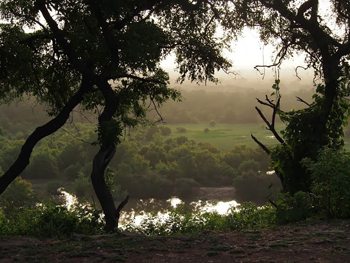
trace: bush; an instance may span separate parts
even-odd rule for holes
[[[316,161],[312,161],[309,159],[304,160],[303,163],[311,173],[312,181],[312,191],[318,199],[316,205],[320,210],[325,212],[327,216],[342,218],[350,218],[350,212],[350,153],[342,150],[338,151],[326,148],[320,152]]]
[[[314,211],[313,200],[312,196],[308,193],[302,192],[300,191],[292,195],[288,193],[281,194],[276,201],[276,222],[282,224],[304,220],[312,215]]]
[[[147,141],[152,141],[159,132],[160,131],[158,127],[156,126],[152,126],[148,128],[144,134],[144,140]]]
[[[88,177],[81,173],[79,173],[78,177],[75,179],[72,185],[72,189],[77,197],[86,199],[92,196],[94,192],[93,191],[90,179]]]
[[[270,226],[274,224],[276,219],[275,209],[269,205],[259,207],[255,204],[250,202],[246,202],[239,206],[237,210],[232,211],[228,216],[229,223],[230,229],[234,230],[251,229],[255,229],[264,228]]]
[[[175,186],[174,195],[181,197],[181,198],[190,197],[194,194],[194,189],[199,187],[199,183],[195,180],[192,178],[177,178],[175,181]]]
[[[35,202],[36,198],[32,188],[32,186],[30,182],[20,177],[19,177],[15,179],[15,181],[11,183],[5,191],[0,197],[0,205],[4,210],[5,212],[9,211],[9,212],[16,208],[33,205]]]
[[[176,130],[178,133],[186,133],[187,131],[187,129],[183,127],[177,127]]]
[[[5,215],[2,209],[0,207],[0,234],[3,233],[7,232],[6,231],[6,226],[7,224]]]
[[[162,127],[159,127],[160,132],[162,136],[170,136],[171,134],[171,130],[170,128],[165,126],[160,126]]]
[[[102,225],[99,219],[99,213],[96,211],[86,206],[81,205],[74,208],[74,210],[68,210],[66,207],[53,204],[47,204],[29,208],[16,209],[9,215],[0,212],[0,235],[29,235],[43,237],[47,237],[62,238],[71,236],[75,233],[84,234],[92,234],[102,232]]]
[[[46,187],[46,191],[48,194],[53,195],[57,194],[57,192],[58,188],[62,187],[62,183],[56,182],[58,181],[55,181],[47,183]]]
[[[250,201],[258,203],[265,203],[269,199],[275,199],[276,195],[280,192],[281,188],[281,184],[279,180],[275,174],[271,175],[267,175],[266,173],[259,173],[255,171],[250,170],[245,172],[233,179],[233,186],[235,187],[238,201],[243,201],[245,202]]]
[[[24,172],[25,178],[33,179],[37,179],[56,178],[59,176],[59,170],[57,164],[57,159],[53,156],[49,154],[44,152],[40,152],[40,153],[34,156],[33,159],[29,165],[27,170]]]
[[[75,233],[90,234],[98,232],[102,227],[101,223],[98,222],[99,214],[95,211],[84,206],[77,207],[76,206],[74,210],[70,211],[65,207],[61,206],[49,205],[43,209],[41,214],[37,218],[37,220],[34,225],[34,234],[39,236],[56,237],[65,237],[70,236]]]

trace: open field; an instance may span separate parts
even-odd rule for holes
[[[172,136],[175,137],[181,136],[185,136],[196,141],[204,142],[209,143],[223,150],[228,150],[232,149],[236,146],[240,146],[245,145],[245,146],[254,148],[257,147],[256,143],[252,140],[250,135],[253,134],[260,140],[267,145],[272,145],[276,143],[276,140],[271,136],[272,134],[261,124],[257,124],[252,123],[248,124],[216,124],[213,128],[208,124],[167,124],[166,126],[172,129]],[[186,132],[179,132],[177,128],[182,128],[186,129]],[[279,130],[283,127],[279,125]],[[206,128],[209,131],[205,131]]]
[[[266,145],[272,145],[277,144],[276,140],[263,124],[252,123],[242,124],[216,124],[213,128],[208,124],[167,124],[164,126],[171,128],[172,132],[172,137],[185,136],[193,140],[201,142],[209,143],[222,150],[230,150],[237,146],[244,146],[254,148],[258,147],[256,143],[252,139],[250,135],[252,134]],[[346,150],[350,150],[350,137],[345,137],[345,146]],[[277,130],[283,129],[283,124],[277,125]],[[185,128],[186,132],[179,132],[177,128]],[[208,129],[207,133],[204,129]]]

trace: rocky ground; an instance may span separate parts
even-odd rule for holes
[[[41,239],[25,237],[0,237],[0,262],[142,262],[255,262],[350,262],[350,220],[337,220],[328,222],[322,221],[280,226],[270,229],[250,231],[214,232],[208,232],[192,235],[183,235],[167,237],[148,237],[132,234],[117,234],[93,236],[84,236],[78,235],[66,240]]]

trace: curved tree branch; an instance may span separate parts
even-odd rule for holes
[[[37,128],[31,133],[23,145],[19,154],[16,160],[10,167],[0,178],[0,195],[5,191],[9,184],[19,176],[27,166],[29,163],[32,152],[37,143],[42,139],[55,132],[65,124],[69,117],[72,111],[83,99],[85,94],[91,91],[92,87],[91,82],[87,78],[83,78],[80,88],[69,100],[56,117],[51,120],[44,125]]]

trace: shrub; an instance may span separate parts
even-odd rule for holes
[[[2,209],[0,207],[0,234],[6,232],[6,218],[4,213]]]
[[[233,179],[233,186],[235,187],[238,201],[245,201],[243,202],[250,201],[260,203],[265,203],[269,199],[275,199],[276,195],[281,191],[281,185],[279,180],[275,174],[271,175],[267,175],[266,173],[259,173],[255,171],[250,170],[244,172],[240,175]]]
[[[144,140],[147,141],[152,141],[154,138],[159,132],[160,131],[158,127],[156,126],[152,126],[148,128],[144,134]]]
[[[16,208],[33,205],[35,202],[36,198],[32,188],[32,186],[30,182],[20,177],[19,177],[13,182],[12,182],[2,195],[0,197],[0,205],[4,210],[6,212],[10,212],[15,208]]]
[[[170,136],[171,134],[171,130],[170,128],[165,126],[160,126],[162,127],[159,127],[160,132],[162,136]]]
[[[191,197],[194,193],[194,189],[199,187],[199,184],[195,179],[191,178],[177,178],[175,181],[175,188],[174,193],[175,195],[183,198],[187,197]]]
[[[46,192],[51,195],[53,195],[57,194],[57,189],[63,186],[62,185],[62,184],[56,181],[51,182],[47,183],[46,188]]]
[[[70,236],[75,233],[90,234],[98,232],[102,226],[98,220],[99,216],[97,212],[85,206],[79,206],[74,208],[71,212],[66,207],[54,205],[48,205],[47,207],[43,208],[36,221],[34,225],[34,234],[39,236],[56,237],[65,237]]]
[[[177,127],[176,130],[178,133],[186,133],[187,131],[187,129],[183,127]]]
[[[102,225],[99,218],[99,213],[95,210],[87,206],[79,205],[72,210],[68,210],[66,207],[57,205],[51,203],[30,208],[23,208],[17,209],[8,215],[0,212],[0,235],[30,235],[42,237],[51,237],[62,238],[71,236],[75,233],[84,234],[90,234],[99,233],[102,229]]]
[[[320,152],[316,161],[313,161],[309,159],[304,160],[303,163],[311,173],[312,179],[312,191],[318,198],[316,205],[320,210],[325,212],[329,217],[350,218],[350,212],[350,153],[340,150],[338,151],[327,148]]]
[[[28,169],[24,172],[25,178],[36,179],[57,178],[59,175],[59,171],[56,158],[50,154],[44,152],[40,152],[40,153],[34,156],[33,155],[33,159],[28,167]]]
[[[303,192],[299,191],[293,195],[286,193],[280,194],[276,201],[276,222],[282,224],[304,220],[312,215],[314,211],[313,200],[312,196],[308,193]]]
[[[72,185],[72,189],[76,196],[80,197],[78,198],[83,198],[85,199],[90,197],[93,195],[93,191],[90,180],[88,177],[81,173],[79,173],[78,177],[75,179]]]

